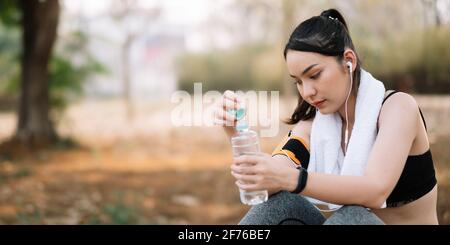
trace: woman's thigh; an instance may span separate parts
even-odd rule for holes
[[[306,199],[301,196],[284,191],[273,195],[266,202],[252,207],[239,223],[241,225],[277,225],[281,224],[292,225],[296,224],[301,225],[320,225],[324,223],[325,217]]]
[[[383,221],[374,214],[365,208],[361,206],[344,206],[337,211],[329,218],[324,222],[324,225],[384,225]]]

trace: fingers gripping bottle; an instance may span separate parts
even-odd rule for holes
[[[233,151],[233,157],[235,158],[244,155],[250,155],[255,154],[260,152],[258,134],[254,131],[250,130],[247,120],[245,108],[241,108],[237,110],[232,110],[228,113],[234,114],[237,120],[236,127],[236,133],[231,139],[231,143]],[[248,192],[240,189],[240,199],[243,204],[250,205],[256,205],[267,201],[268,197],[268,191],[264,190]]]

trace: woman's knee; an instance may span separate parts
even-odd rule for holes
[[[240,222],[239,225],[252,225],[257,224],[266,225],[289,224],[322,224],[325,220],[322,214],[314,208],[312,204],[302,196],[283,191],[273,195],[269,198],[267,202],[252,207]]]
[[[337,211],[329,218],[325,221],[324,225],[384,225],[383,221],[365,207],[353,205],[347,205],[349,206],[344,206]]]

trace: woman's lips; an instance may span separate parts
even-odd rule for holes
[[[314,103],[313,104],[315,107],[320,108],[326,100],[324,100]]]

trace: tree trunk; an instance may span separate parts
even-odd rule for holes
[[[16,137],[20,142],[32,147],[46,145],[55,142],[57,137],[53,124],[50,118],[49,107],[49,102],[48,65],[53,47],[56,39],[60,8],[58,0],[21,0],[20,5],[23,14],[22,23],[23,32],[21,66],[21,89],[19,107],[19,117]]]
[[[425,26],[431,26],[440,27],[442,24],[442,22],[438,6],[438,1],[436,0],[422,0],[422,4],[424,13],[424,18]]]
[[[131,88],[132,87],[131,80],[131,66],[130,62],[131,48],[136,36],[132,34],[128,34],[125,41],[122,46],[122,69],[123,91],[123,95],[125,103],[127,119],[130,120],[134,118],[134,111],[132,99]]]
[[[438,6],[438,4],[437,0],[434,0],[433,3],[433,10],[435,26],[438,27],[440,27],[442,24],[442,22]]]

